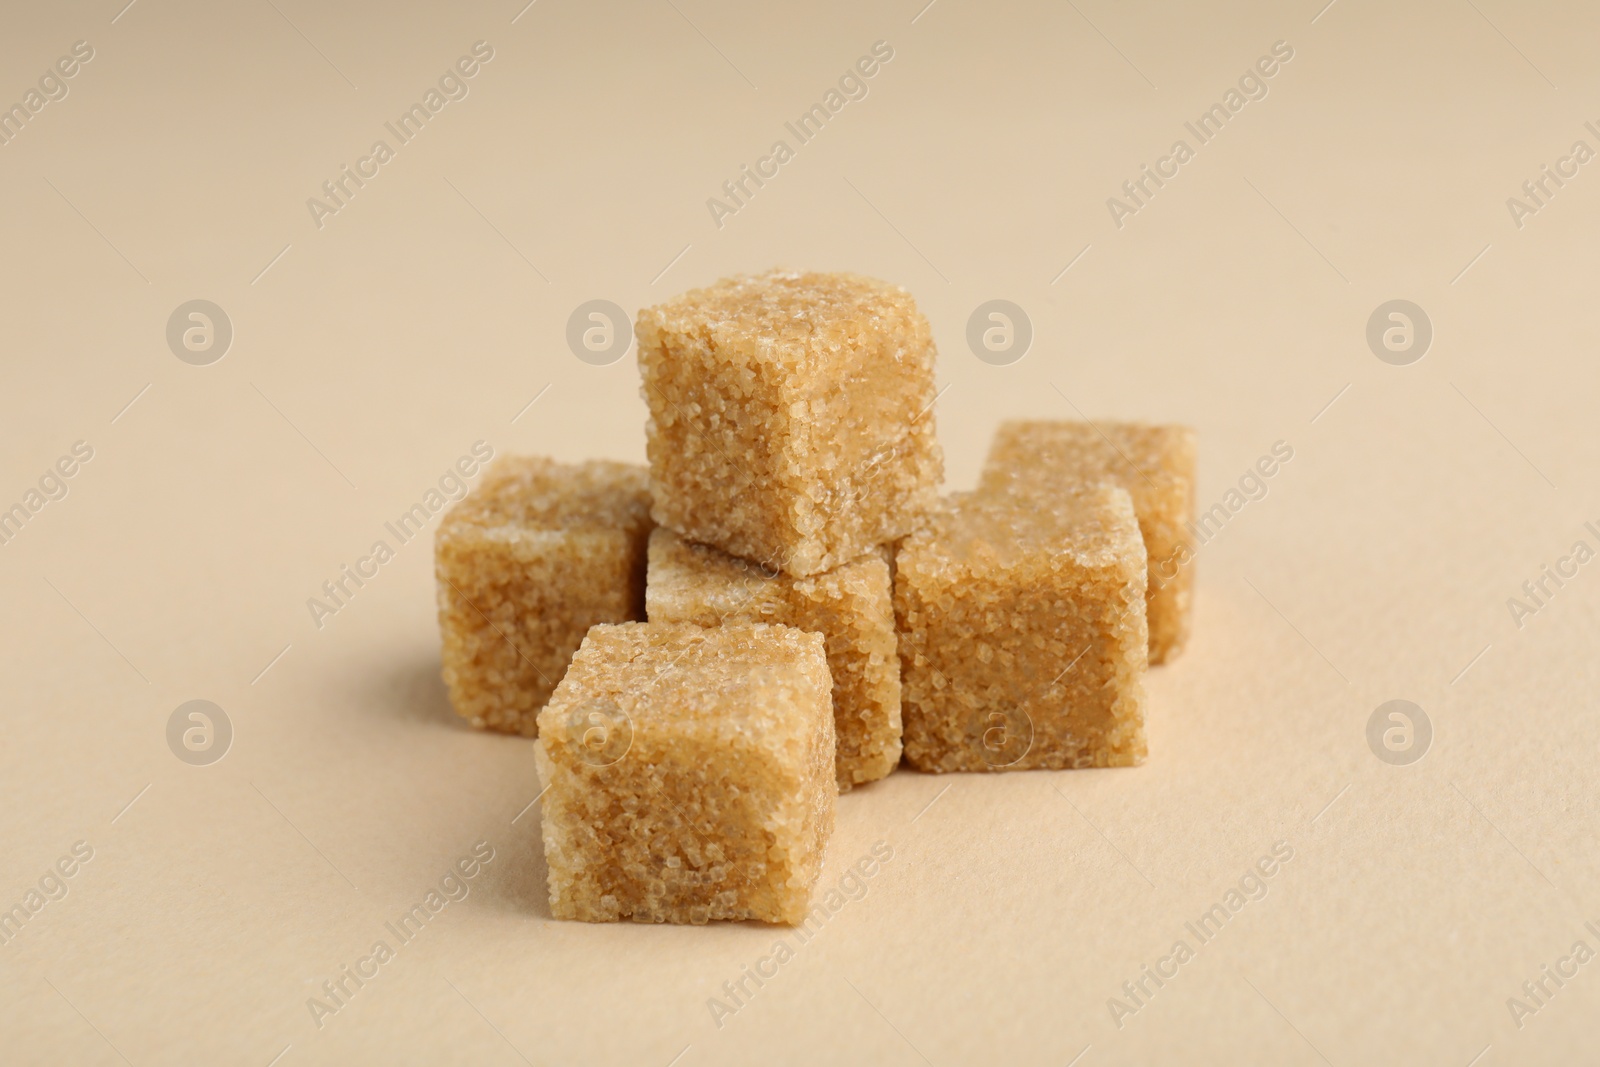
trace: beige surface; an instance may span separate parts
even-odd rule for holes
[[[0,553],[5,710],[0,729],[0,904],[9,907],[79,840],[94,856],[0,953],[0,1058],[23,1063],[375,1062],[734,1064],[754,1062],[1279,1063],[1559,1064],[1591,1058],[1600,964],[1591,962],[1518,1030],[1505,1002],[1600,920],[1595,687],[1600,578],[1588,564],[1518,629],[1505,602],[1600,524],[1593,298],[1600,182],[1592,162],[1517,229],[1505,201],[1600,123],[1595,11],[1580,4],[1334,3],[1208,5],[1204,13],[1090,0],[1009,10],[959,1],[831,5],[771,13],[687,0],[602,11],[558,0],[401,8],[140,0],[112,23],[120,3],[10,4],[0,38],[0,100],[19,98],[78,39],[96,54],[0,155],[4,362],[0,364],[0,500],[14,502],[81,439],[94,456]],[[1200,552],[1195,636],[1180,660],[1150,676],[1150,761],[1140,769],[935,778],[903,773],[843,798],[824,886],[883,842],[893,854],[813,940],[762,927],[670,928],[553,923],[546,914],[530,743],[469,731],[447,709],[438,670],[429,545],[412,540],[318,630],[305,603],[483,438],[497,450],[641,460],[644,415],[631,358],[602,368],[574,359],[563,338],[571,309],[599,297],[633,310],[694,284],[776,264],[862,271],[912,288],[941,346],[939,426],[952,486],[970,487],[1000,418],[1089,415],[1189,422],[1201,432],[1200,507],[1217,502],[1280,439],[1295,456]],[[481,38],[495,57],[319,231],[304,203]],[[1105,202],[1280,39],[1295,57],[1119,231]],[[894,59],[719,230],[704,204],[881,39]],[[320,1030],[305,1002],[483,841],[494,858]],[[1294,850],[1251,901],[1119,1030],[1106,1004],[1281,841]],[[1372,309],[1396,297],[1420,303],[1437,329],[1427,358],[1403,368],[1378,361],[1363,338]],[[1376,760],[1363,733],[1374,707],[1396,697],[1418,702],[1433,720],[1433,750],[1409,768]],[[166,348],[167,316],[195,297],[223,305],[237,335],[220,363],[190,367]],[[967,350],[966,319],[992,297],[1026,307],[1036,338],[1020,363],[993,367]],[[193,698],[224,707],[237,735],[221,763],[188,767],[167,750],[167,718]],[[706,1001],[785,938],[797,948],[745,1007],[715,1025]]]

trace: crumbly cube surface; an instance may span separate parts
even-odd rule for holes
[[[650,410],[647,435],[656,521],[695,540],[798,577],[840,566],[909,532],[914,516],[934,502],[942,476],[942,456],[934,432],[934,346],[929,326],[906,290],[853,274],[775,272],[728,279],[639,312],[636,323],[643,396]]]
[[[650,501],[646,468],[601,460],[566,466],[541,457],[502,457],[488,469],[479,485],[444,516],[435,537],[435,564],[444,679],[457,712],[477,727],[532,736],[536,731],[536,715],[551,695],[588,629],[594,624],[642,619]]]
[[[772,622],[823,635],[831,675],[837,746],[837,776],[840,790],[888,776],[901,756],[901,699],[890,569],[886,552],[880,549],[833,569],[805,578],[793,578],[707,546],[693,543],[660,526],[650,537],[646,601],[650,622],[687,622],[714,627],[730,620]]]
[[[1079,487],[1105,480],[1124,487],[1131,495],[1148,555],[1147,604],[1151,664],[1166,662],[1182,650],[1190,629],[1195,539],[1190,526],[1195,510],[1196,442],[1192,429],[1174,425],[1056,421],[1010,421],[1002,424],[994,439],[980,480],[980,491],[1001,487],[1022,487],[1052,493],[1063,487]]]
[[[911,767],[934,772],[1135,765],[1146,757],[1143,677],[1148,659],[1145,605],[1146,556],[1130,495],[1120,488],[1101,486],[1051,497],[1007,492],[956,494],[924,519],[898,549],[895,588],[903,678],[904,749]]]
[[[599,625],[590,631],[548,706],[540,713],[536,762],[544,793],[542,825],[552,912],[559,919],[690,923],[750,919],[793,924],[803,919],[835,820],[834,729],[829,694],[831,686],[822,637],[775,624],[733,623],[709,629],[691,623]]]

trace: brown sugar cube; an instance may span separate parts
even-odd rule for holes
[[[831,677],[837,748],[837,774],[840,791],[887,776],[897,765],[901,752],[900,666],[897,658],[891,575],[886,552],[877,549],[852,562],[807,578],[793,578],[707,546],[695,544],[660,526],[650,537],[646,600],[650,622],[689,622],[712,627],[733,620],[779,623],[824,636]]]
[[[1149,560],[1147,603],[1151,664],[1163,663],[1180,653],[1189,633],[1193,580],[1194,536],[1190,528],[1195,508],[1196,446],[1194,431],[1183,426],[1059,421],[1010,421],[1002,424],[994,439],[980,481],[980,492],[1002,486],[1027,488],[1052,493],[1105,480],[1124,487],[1132,497]]]
[[[851,274],[773,272],[729,279],[640,312],[636,325],[645,401],[655,520],[690,539],[801,577],[842,565],[907,533],[915,515],[933,503],[942,477],[942,459],[933,424],[935,350],[928,324],[907,292],[895,286]]]
[[[478,486],[445,515],[435,537],[435,561],[444,678],[455,710],[477,727],[533,736],[537,713],[551,695],[590,625],[643,619],[643,593],[650,500],[647,471],[640,466],[598,460],[570,466],[539,457],[504,457],[491,466]]]
[[[1045,497],[1018,493],[956,494],[920,522],[917,530],[901,543],[896,560],[895,593],[903,676],[904,754],[913,768],[934,772],[1125,766],[1142,762],[1146,754],[1143,713],[1148,638],[1145,611],[1146,556],[1129,493],[1117,487],[1103,486]]]
[[[535,758],[544,793],[542,826],[552,913],[563,919],[690,923],[750,919],[792,924],[803,919],[835,821],[834,722],[829,697],[831,685],[822,637],[775,624],[731,623],[713,629],[686,623],[634,623],[593,627],[540,718]]]

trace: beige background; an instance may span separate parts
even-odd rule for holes
[[[1600,520],[1593,299],[1600,164],[1590,164],[1519,230],[1505,202],[1600,120],[1593,6],[1473,1],[1141,4],[826,3],[773,10],[695,0],[339,6],[286,0],[9,3],[0,30],[0,101],[18,100],[79,39],[96,55],[0,154],[1,503],[9,507],[80,439],[95,456],[1,552],[0,907],[11,908],[77,840],[94,856],[0,953],[0,1059],[21,1063],[968,1063],[1562,1064],[1592,1059],[1600,964],[1592,961],[1519,1029],[1505,1002],[1600,922],[1595,686],[1600,564],[1587,567],[1519,630],[1505,602]],[[305,603],[480,438],[498,450],[640,459],[643,415],[633,360],[586,366],[565,345],[567,315],[590,298],[637,307],[724,274],[777,264],[867,272],[910,287],[941,346],[939,422],[952,487],[969,486],[1002,416],[1182,419],[1202,434],[1201,503],[1213,504],[1280,439],[1295,457],[1200,555],[1196,636],[1184,657],[1151,675],[1150,760],[1142,769],[936,778],[904,773],[844,798],[824,884],[882,840],[895,858],[739,1012],[716,1026],[706,1001],[791,933],[770,927],[590,927],[547,918],[530,745],[458,726],[439,684],[429,546],[413,541],[319,631]],[[496,851],[484,874],[319,1029],[305,1003],[481,839]],[[869,88],[719,230],[704,204],[881,39],[895,51]],[[1104,203],[1280,39],[1295,58],[1121,230]],[[305,204],[480,39],[495,58],[321,230]],[[1295,858],[1137,1014],[1114,1026],[1107,1003],[1280,840]],[[1404,368],[1379,362],[1363,339],[1368,315],[1394,297],[1420,303],[1436,329],[1427,357]],[[1037,336],[1020,363],[992,367],[966,347],[967,316],[992,297],[1025,307]],[[223,306],[236,336],[220,363],[180,363],[163,339],[168,315],[195,297]],[[225,708],[236,737],[220,763],[188,767],[166,747],[168,716],[197,697]],[[1394,697],[1418,702],[1435,728],[1425,759],[1395,768],[1368,750],[1367,717]]]

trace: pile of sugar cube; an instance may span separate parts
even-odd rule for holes
[[[804,920],[834,824],[838,793],[887,776],[902,763],[925,773],[1132,766],[1146,758],[1143,673],[1179,652],[1187,635],[1192,579],[1195,435],[1183,426],[1052,421],[1003,423],[975,491],[940,496],[944,460],[934,431],[935,349],[928,323],[904,289],[852,274],[777,272],[725,280],[640,312],[636,326],[647,421],[648,467],[599,460],[571,465],[537,457],[502,457],[442,521],[435,543],[443,672],[454,708],[474,726],[537,738],[535,760],[543,791],[542,831],[553,915],[588,921]]]

